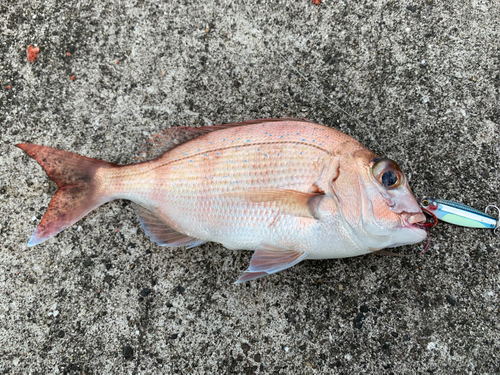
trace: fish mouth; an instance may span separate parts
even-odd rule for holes
[[[427,230],[425,230],[426,218],[424,214],[420,211],[421,212],[402,212],[400,215],[401,224],[395,228],[399,229],[393,233],[391,245],[385,247],[394,247],[407,245],[417,243],[423,241],[427,236]]]
[[[422,212],[418,212],[418,213],[411,214],[411,216],[406,220],[408,220],[408,224],[412,226],[413,227],[421,228],[425,225],[427,221],[426,217]]]
[[[415,212],[411,213],[405,212],[406,213],[402,213],[403,225],[400,227],[406,228],[423,230],[428,227],[432,226],[436,224],[432,222],[431,223],[427,222],[427,219],[423,212]]]

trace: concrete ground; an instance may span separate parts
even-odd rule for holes
[[[432,229],[430,248],[421,256],[416,245],[397,249],[405,258],[368,256],[341,260],[307,261],[277,275],[239,285],[232,285],[247,266],[252,253],[227,250],[213,243],[189,250],[160,248],[146,237],[129,202],[117,201],[103,206],[55,238],[29,249],[27,242],[56,189],[39,166],[14,145],[22,141],[42,144],[117,163],[130,163],[145,138],[159,130],[178,125],[207,125],[270,117],[304,117],[348,133],[373,150],[395,159],[410,177],[415,195],[457,200],[481,209],[499,202],[500,3],[496,1],[425,0],[401,1],[325,1],[318,6],[307,0],[174,1],[0,0],[0,238],[0,373],[144,374],[149,373],[313,373],[494,373],[500,371],[500,338],[499,239],[489,230],[464,229],[443,223]],[[28,62],[26,50],[30,44],[41,47],[37,60]]]

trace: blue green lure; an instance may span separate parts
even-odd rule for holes
[[[490,205],[486,209],[486,213],[461,203],[457,202],[439,199],[424,198],[420,200],[421,207],[426,211],[432,213],[438,219],[453,224],[466,227],[477,228],[483,228],[494,229],[496,235],[500,222],[497,218],[487,213],[491,209],[496,209],[498,214],[500,215],[500,211],[498,207]]]

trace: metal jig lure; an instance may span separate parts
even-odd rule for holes
[[[486,228],[493,229],[495,234],[499,235],[498,231],[500,220],[488,213],[491,209],[497,209],[497,216],[500,217],[500,210],[497,206],[489,205],[484,212],[458,202],[440,199],[422,198],[419,203],[424,210],[431,212],[440,220],[453,224],[466,227],[477,228]]]

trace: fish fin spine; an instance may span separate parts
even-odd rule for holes
[[[152,211],[138,204],[135,204],[135,209],[142,227],[151,240],[161,246],[172,247],[188,246],[189,249],[205,243],[205,241],[184,234],[172,228],[160,214]]]
[[[252,120],[236,123],[210,126],[194,127],[184,127],[182,126],[169,128],[152,135],[143,143],[135,159],[136,162],[143,162],[149,160],[153,160],[159,157],[165,153],[182,144],[209,133],[216,131],[235,127],[272,122],[288,122],[292,121],[297,122],[304,122],[305,120],[296,119],[286,117],[288,118],[273,118]]]
[[[42,243],[75,223],[96,208],[113,199],[99,190],[94,177],[99,169],[119,167],[114,164],[46,146],[24,143],[16,145],[39,163],[45,171],[50,179],[56,183],[59,188],[50,202],[47,210],[28,243],[28,247]]]

